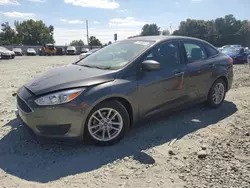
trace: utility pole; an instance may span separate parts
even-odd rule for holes
[[[87,43],[89,47],[89,38],[88,25],[88,20],[86,20],[86,24],[87,36]]]
[[[172,34],[172,23],[170,23],[170,34]]]

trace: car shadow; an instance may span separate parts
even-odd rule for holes
[[[54,181],[67,176],[85,172],[89,172],[127,156],[133,156],[133,159],[145,164],[155,164],[154,158],[141,151],[164,144],[175,138],[179,139],[195,131],[216,123],[230,116],[236,112],[237,108],[235,104],[226,100],[221,107],[217,109],[211,109],[207,108],[202,105],[197,105],[193,107],[166,115],[165,113],[154,117],[138,124],[130,132],[123,140],[116,145],[108,147],[85,146],[76,141],[56,141],[48,139],[39,139],[28,132],[30,131],[20,124],[22,123],[17,119],[12,120],[5,125],[7,127],[11,126],[11,131],[0,140],[0,168],[7,173],[28,181],[45,183],[50,181]]]

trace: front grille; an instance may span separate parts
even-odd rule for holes
[[[25,112],[27,113],[31,113],[32,111],[28,105],[17,95],[17,103],[20,109]]]
[[[76,51],[72,50],[68,50],[68,53],[74,53]]]
[[[71,124],[63,124],[59,125],[38,125],[37,128],[42,134],[49,135],[62,135],[66,134],[69,130],[71,126]]]

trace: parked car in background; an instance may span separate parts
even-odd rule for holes
[[[89,49],[87,48],[82,48],[81,51],[81,53],[85,53],[89,52]]]
[[[244,48],[242,47],[229,47],[231,48],[226,48],[221,51],[226,54],[232,58],[233,60],[233,64],[244,64],[248,62],[248,59],[247,58],[249,54],[249,51],[246,52]]]
[[[21,48],[13,48],[13,50],[12,50],[15,54],[17,56],[22,56],[23,54],[23,52]]]
[[[76,51],[77,52],[75,47],[73,46],[68,46],[66,51],[67,55],[76,55]]]
[[[217,48],[221,51],[224,49],[233,47],[237,48],[241,48],[243,46],[241,45],[226,45],[224,46],[223,46],[219,48]]]
[[[242,48],[242,45],[231,45],[231,47],[240,48]]]
[[[26,53],[28,57],[29,56],[36,56],[36,52],[34,48],[28,48]]]
[[[116,42],[101,49],[76,63],[55,68],[26,84],[17,91],[17,116],[37,134],[48,137],[75,138],[84,139],[99,145],[111,145],[119,142],[133,125],[138,120],[163,111],[196,103],[204,102],[214,109],[222,106],[226,93],[231,89],[233,78],[233,70],[232,59],[205,41],[193,38],[174,36],[148,36],[146,37],[138,37]]]
[[[58,47],[56,47],[57,51],[56,50],[56,55],[64,55],[65,53],[65,52],[64,48]]]
[[[248,55],[247,60],[247,61],[250,66],[250,55]]]
[[[2,46],[0,46],[0,49],[1,59],[14,59],[15,57],[15,53],[12,51],[11,51],[8,49]]]
[[[224,45],[224,46],[217,48],[217,49],[221,51],[225,48],[232,46],[230,45]]]
[[[91,54],[99,50],[101,48],[94,48],[96,49],[89,50],[89,51],[85,53],[81,53],[79,56],[79,59],[81,59],[85,58]]]

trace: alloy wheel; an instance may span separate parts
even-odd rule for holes
[[[123,120],[121,114],[116,110],[112,108],[102,108],[100,109],[99,109],[92,114],[88,122],[88,129],[91,136],[95,139],[99,141],[109,141],[114,139],[119,135],[122,130],[123,126]]]

